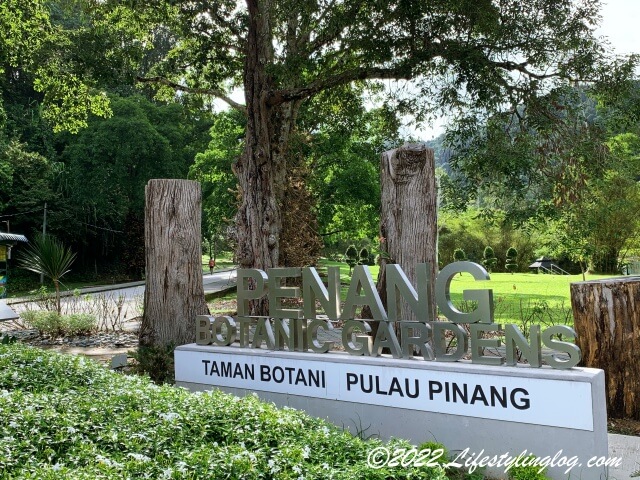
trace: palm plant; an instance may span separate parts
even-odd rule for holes
[[[60,280],[64,275],[70,271],[70,267],[75,259],[76,254],[72,252],[57,239],[49,235],[38,235],[32,243],[19,256],[17,262],[19,267],[41,274],[51,279],[54,284],[56,295],[56,303],[57,313],[61,315],[60,294]]]

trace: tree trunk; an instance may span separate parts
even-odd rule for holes
[[[430,263],[429,278],[433,285],[437,271],[436,245],[437,239],[437,195],[435,175],[434,151],[421,144],[406,144],[399,148],[385,152],[381,155],[381,202],[380,235],[384,253],[378,278],[377,289],[386,308],[392,308],[386,305],[386,265],[390,263],[400,265],[411,282],[416,285],[416,263]],[[421,318],[417,319],[406,302],[402,302],[400,319],[410,321],[427,321],[435,319],[436,311],[434,291],[432,287],[430,319]],[[365,308],[362,317],[368,313]]]
[[[139,336],[140,345],[160,347],[172,344],[178,345],[195,342],[195,316],[209,313],[204,296],[201,264],[202,260],[201,243],[201,188],[198,182],[183,180],[150,180],[146,188],[145,231],[146,285],[144,299],[144,313]]]
[[[605,370],[608,415],[614,417],[628,417],[640,420],[640,348],[640,277],[603,280],[571,283],[571,299],[574,317],[574,323],[577,336],[576,342],[582,352],[582,363],[588,367],[599,368]]]
[[[265,269],[278,266],[280,254],[280,234],[282,226],[281,208],[286,176],[286,148],[299,106],[298,101],[275,105],[269,105],[269,95],[273,88],[273,81],[266,68],[273,56],[273,48],[270,42],[271,37],[270,14],[264,2],[248,0],[249,21],[247,51],[244,73],[245,98],[247,111],[247,126],[244,152],[235,167],[241,195],[241,203],[236,218],[237,260],[241,268],[254,268]],[[268,302],[266,297],[252,303],[250,310],[252,315],[268,315]]]

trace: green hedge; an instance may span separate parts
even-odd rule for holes
[[[221,393],[191,393],[183,389],[167,386],[157,386],[145,378],[114,373],[83,357],[57,354],[16,344],[0,346],[0,478],[60,479],[142,478],[227,479],[446,479],[442,468],[383,468],[378,470],[367,467],[367,453],[382,442],[361,440],[325,422],[292,409],[279,409],[252,396],[241,399]],[[404,441],[393,440],[389,448],[408,446]]]

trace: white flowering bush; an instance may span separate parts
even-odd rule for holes
[[[83,357],[56,354],[18,344],[0,346],[0,473],[1,478],[42,479],[263,479],[446,479],[444,469],[423,467],[374,469],[367,466],[367,454],[382,442],[361,440],[334,426],[292,409],[279,409],[252,396],[239,398],[219,392],[193,393],[175,387],[155,385],[145,378],[114,373]],[[409,445],[399,440],[388,445],[391,449]]]

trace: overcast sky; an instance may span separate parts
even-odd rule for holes
[[[618,54],[626,54],[640,51],[640,27],[638,23],[640,19],[640,0],[604,0],[602,11],[602,23],[598,33],[607,37]]]

